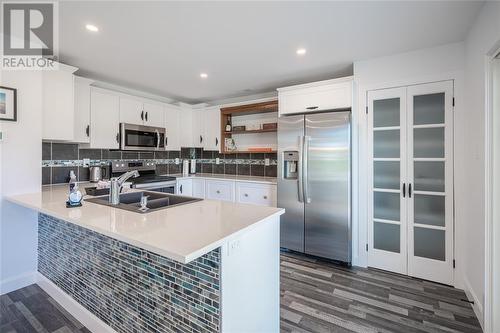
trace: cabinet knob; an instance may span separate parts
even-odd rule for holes
[[[248,194],[246,193],[243,195],[246,197],[248,197]]]
[[[217,190],[216,193],[219,194],[221,193],[220,190]]]
[[[263,196],[264,199],[268,199],[268,196]]]

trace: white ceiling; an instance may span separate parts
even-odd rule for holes
[[[190,103],[195,103],[271,91],[277,87],[352,74],[353,61],[393,54],[463,40],[483,3],[476,1],[455,1],[433,2],[415,1],[381,2],[223,2],[68,1],[60,3],[60,58],[62,62],[79,67],[81,75]],[[99,33],[91,33],[84,28],[87,23],[95,24],[99,29]],[[298,47],[307,48],[307,54],[301,58],[294,53]],[[208,79],[203,80],[198,76],[202,72],[208,73]]]

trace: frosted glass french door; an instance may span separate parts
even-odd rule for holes
[[[371,125],[368,135],[370,163],[368,175],[370,188],[368,215],[369,219],[369,232],[368,253],[370,266],[403,274],[407,274],[407,207],[403,193],[403,185],[406,174],[406,88],[395,88],[368,92],[368,118]]]
[[[369,215],[369,265],[375,267],[434,281],[449,284],[453,283],[453,143],[452,119],[453,81],[447,81],[399,88],[374,91],[368,93],[371,152],[371,192]]]

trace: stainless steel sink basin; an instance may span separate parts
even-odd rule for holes
[[[172,194],[163,193],[147,191],[142,191],[138,192],[133,192],[120,194],[120,204],[116,205],[109,204],[109,195],[102,196],[86,199],[84,200],[89,202],[126,210],[139,213],[147,213],[171,207],[190,203],[203,200],[198,198],[180,196]],[[148,196],[147,210],[141,210],[141,200],[143,196]]]

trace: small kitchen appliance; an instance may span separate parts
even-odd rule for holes
[[[90,182],[94,182],[92,183],[98,182],[106,177],[107,177],[107,168],[102,166],[91,166],[89,169],[89,178]]]

